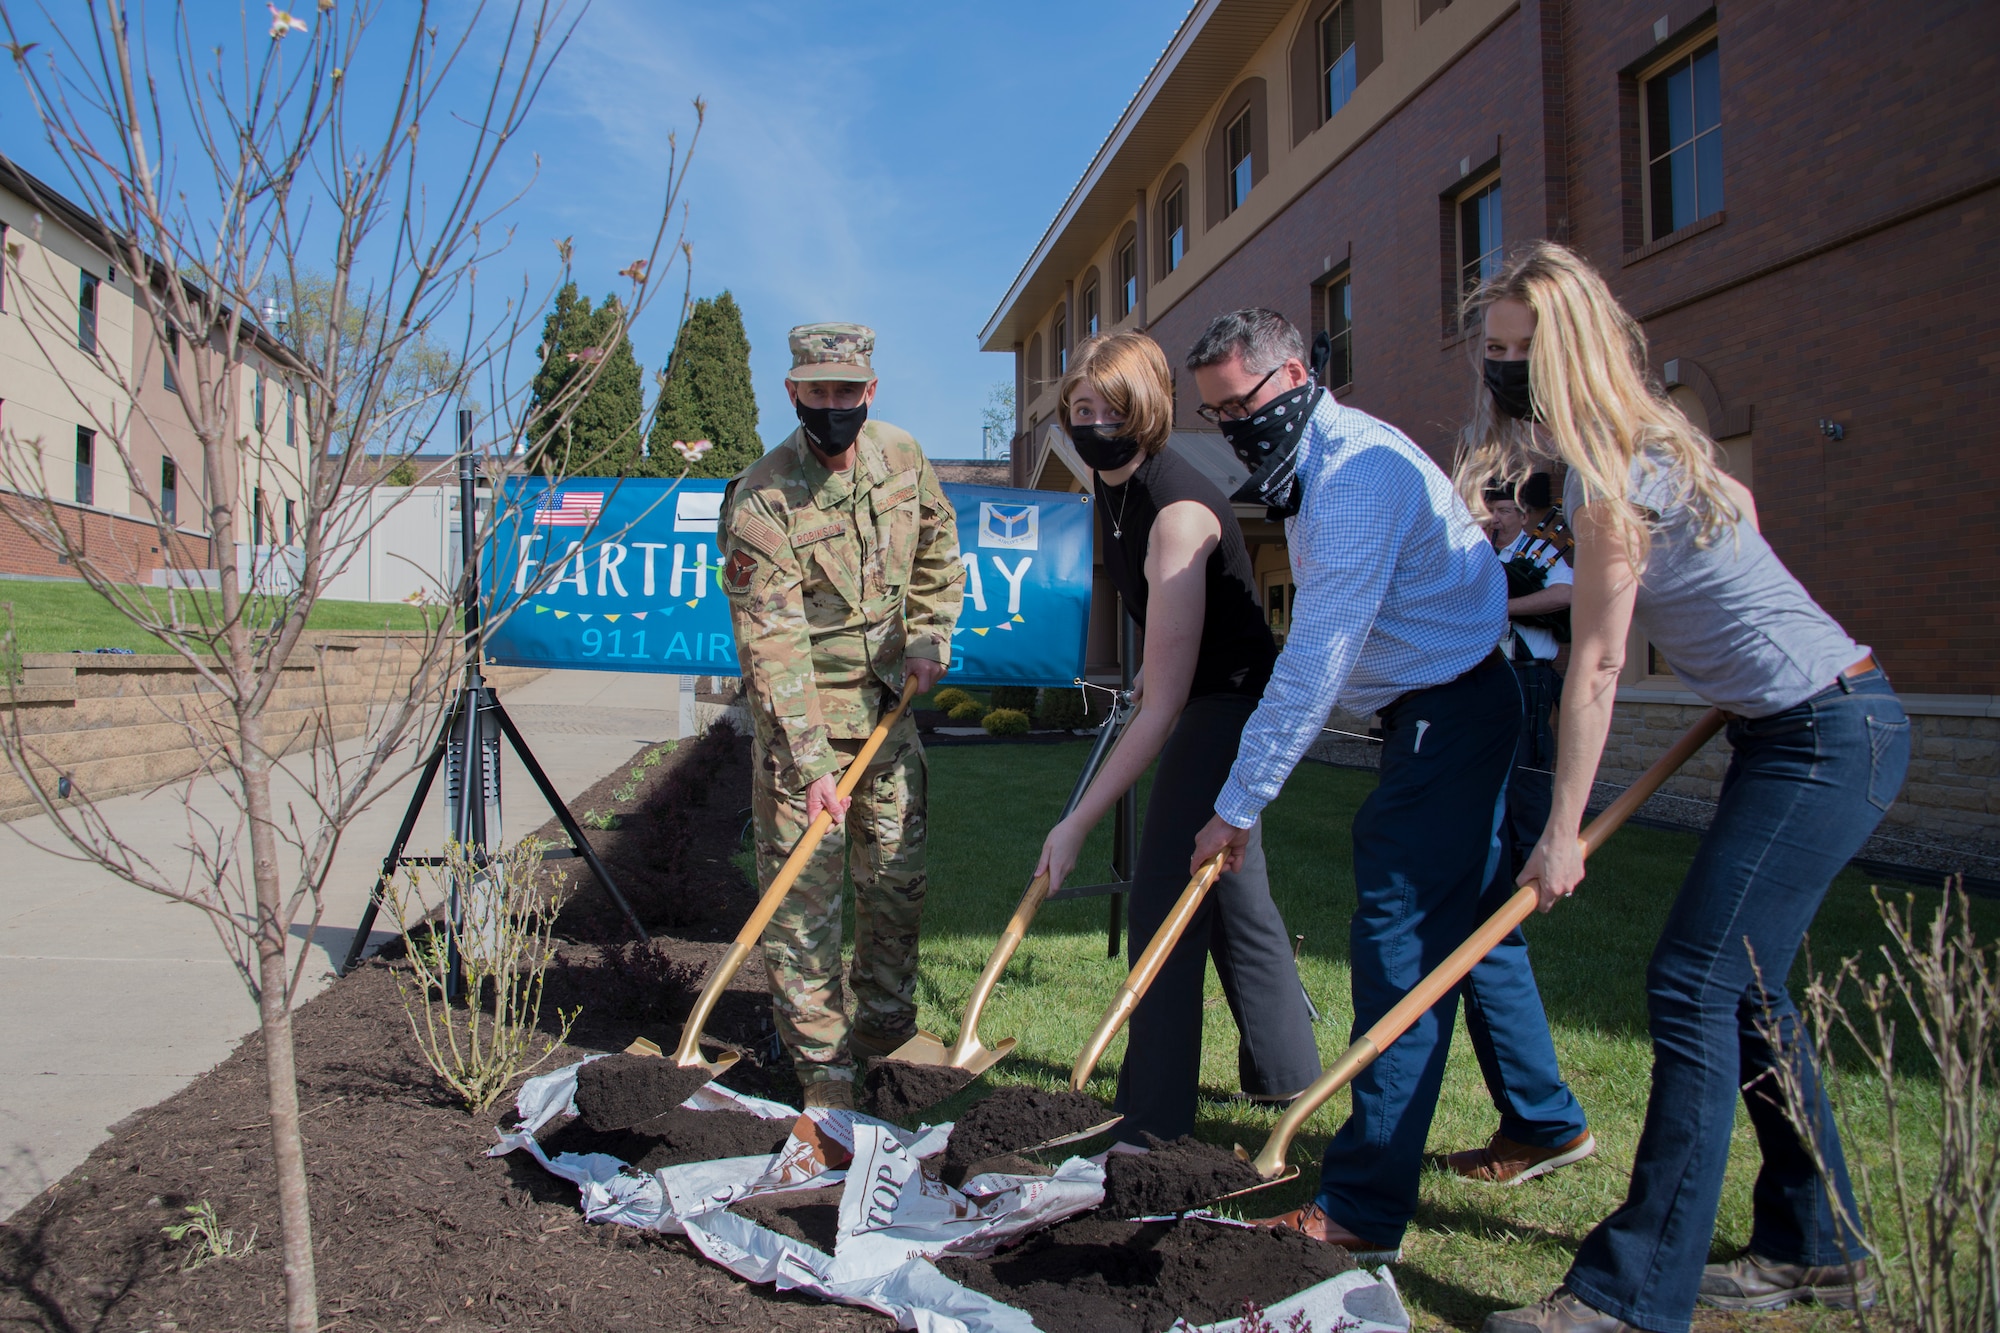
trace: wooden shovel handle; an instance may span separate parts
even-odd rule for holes
[[[1227,848],[1202,863],[1114,996],[1102,1019],[1083,1049],[1072,1072],[1071,1088],[1081,1091],[1110,1042],[1134,1010],[1184,932],[1221,871]]]
[[[1524,884],[1502,907],[1361,1036],[1287,1110],[1254,1161],[1260,1175],[1267,1180],[1284,1170],[1291,1140],[1309,1116],[1364,1069],[1436,1003],[1461,983],[1470,970],[1535,910],[1539,895],[1536,883]],[[1680,740],[1590,823],[1579,840],[1587,858],[1725,724],[1722,712],[1710,708]]]
[[[976,982],[961,1020],[958,1042],[952,1047],[947,1063],[957,1064],[980,1046],[977,1029],[983,1009],[1003,972],[1024,938],[1026,931],[1050,891],[1050,876],[1044,872],[1034,878],[1014,912]]]
[[[760,937],[833,822],[830,813],[824,809],[815,816],[717,967],[711,974],[685,1024],[676,1059],[683,1067],[700,1060],[699,1037],[709,1013]],[[849,797],[889,734],[918,693],[915,676],[908,679],[896,707],[879,721],[837,784],[836,793],[841,798]]]

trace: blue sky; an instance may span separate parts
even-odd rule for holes
[[[874,414],[910,429],[936,458],[977,455],[981,409],[994,382],[1012,379],[1010,358],[977,351],[977,332],[1185,13],[1177,2],[1016,0],[1008,5],[870,3],[833,7],[671,0],[597,0],[546,87],[513,159],[524,181],[539,153],[539,177],[512,215],[514,246],[482,272],[482,282],[527,273],[539,292],[557,270],[553,238],[573,236],[579,284],[594,299],[625,287],[615,272],[644,250],[664,180],[666,134],[677,129],[685,146],[698,94],[709,108],[686,193],[696,296],[731,289],[745,312],[766,444],[781,440],[795,422],[783,391],[786,329],[799,322],[846,318],[876,327],[881,388]],[[0,145],[31,171],[51,171],[16,79],[0,79]],[[637,328],[633,342],[649,378],[671,350],[673,301],[663,300]],[[256,41],[268,20],[263,7],[192,3],[198,21],[232,46],[243,15]],[[381,23],[395,27],[404,0],[384,0]],[[387,71],[361,74],[388,90]]]

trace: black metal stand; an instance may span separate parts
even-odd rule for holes
[[[1115,808],[1112,865],[1114,880],[1094,885],[1066,886],[1049,895],[1048,901],[1110,896],[1107,932],[1107,958],[1117,959],[1122,947],[1124,895],[1129,888],[1135,866],[1137,849],[1137,785],[1124,792]],[[1136,647],[1134,626],[1129,617],[1122,617],[1122,685],[1101,727],[1098,740],[1069,805],[1073,808],[1133,710],[1132,693]]]
[[[480,605],[470,411],[459,412],[460,454],[459,462],[461,549],[465,595],[463,600],[468,655],[463,682],[446,715],[373,888],[341,968],[342,976],[358,964],[380,910],[385,886],[401,865],[444,865],[445,857],[404,855],[438,771],[448,765],[457,778],[450,823],[455,841],[465,848],[475,868],[488,861],[487,807],[490,799],[497,807],[499,780],[498,736],[505,736],[555,815],[572,845],[543,852],[544,861],[581,857],[642,943],[649,936],[493,691],[482,679],[479,642]],[[472,886],[453,882],[449,910],[451,923],[448,998],[457,1001],[464,987],[458,945],[465,896]]]

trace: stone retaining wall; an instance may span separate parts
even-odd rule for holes
[[[52,792],[61,776],[95,800],[154,788],[200,770],[202,738],[216,738],[221,698],[193,667],[178,658],[162,655],[61,654],[26,654],[21,684],[9,695],[0,691],[0,726],[18,730],[39,777]],[[263,714],[271,750],[280,753],[363,735],[370,712],[405,694],[420,662],[420,649],[412,636],[382,632],[311,633],[298,648]],[[7,764],[0,767],[0,819],[18,818],[39,811],[28,784]],[[540,671],[496,667],[487,669],[488,682],[503,688],[539,677]]]

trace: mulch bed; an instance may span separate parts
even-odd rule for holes
[[[1091,1215],[1033,1234],[1021,1244],[984,1260],[942,1258],[936,1267],[960,1283],[1029,1312],[1046,1333],[1160,1333],[1182,1316],[1200,1324],[1244,1315],[1246,1300],[1264,1307],[1355,1266],[1345,1251],[1292,1232],[1230,1227],[1195,1221],[1138,1223]]]
[[[890,1330],[894,1321],[869,1312],[751,1287],[698,1256],[684,1240],[581,1219],[576,1190],[523,1155],[484,1157],[506,1104],[481,1118],[465,1113],[418,1057],[394,979],[394,947],[296,1010],[294,1026],[322,1317],[328,1330],[651,1329]],[[231,1057],[167,1100],[132,1117],[81,1166],[0,1226],[0,1328],[53,1330],[267,1330],[282,1325],[283,1283],[261,1041],[252,1034]],[[621,919],[589,882],[579,887],[562,920],[564,966],[551,970],[543,1013],[584,1002],[584,1018],[546,1068],[623,1047],[642,1034],[669,1045],[700,981],[755,899],[731,863],[749,804],[747,743],[719,728],[699,743],[685,743],[646,775],[636,800],[620,807],[611,794],[627,780],[623,768],[576,801],[576,809],[623,809],[620,828],[589,835],[656,938],[651,946],[625,945]],[[185,1248],[159,1231],[205,1199],[240,1239],[257,1232],[252,1254],[181,1272]],[[765,972],[754,954],[708,1024],[712,1035],[754,1049],[770,1030]],[[752,1055],[724,1076],[725,1085],[797,1104],[798,1086],[787,1068],[765,1069]]]

